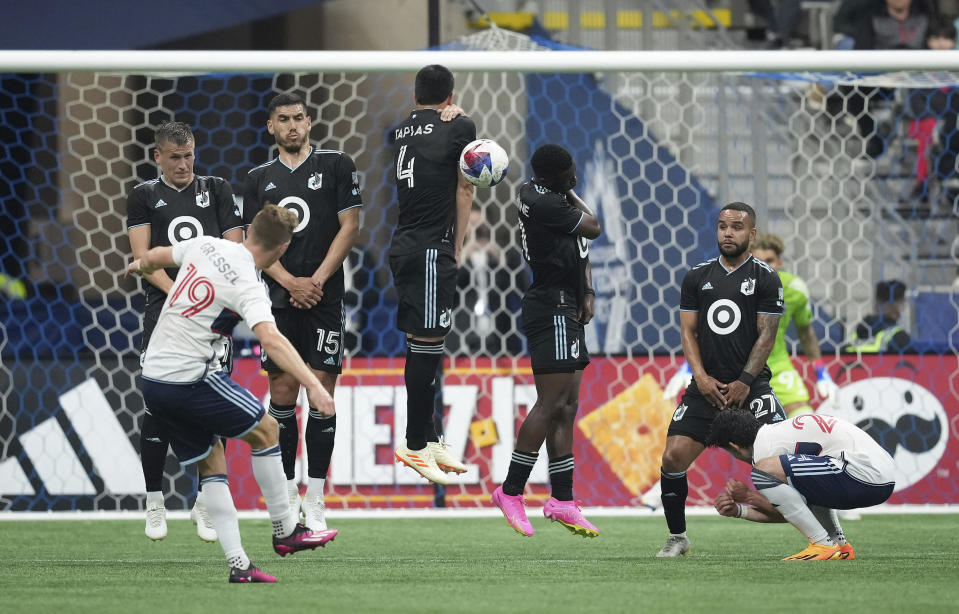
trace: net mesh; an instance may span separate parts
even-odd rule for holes
[[[444,494],[447,506],[482,505],[505,474],[516,428],[536,397],[517,314],[529,276],[521,257],[513,198],[527,176],[529,153],[542,143],[560,142],[575,155],[584,199],[598,208],[605,232],[591,247],[597,310],[587,334],[592,364],[584,381],[575,446],[577,495],[591,505],[634,505],[656,484],[665,433],[676,399],[663,399],[663,389],[682,359],[677,312],[680,282],[687,268],[716,254],[714,220],[721,204],[738,199],[755,205],[762,229],[783,237],[787,269],[805,279],[813,305],[815,328],[834,376],[843,386],[839,413],[884,415],[888,447],[909,452],[905,469],[921,502],[959,502],[954,485],[939,493],[936,472],[954,416],[955,390],[957,236],[956,113],[952,74],[832,75],[657,73],[525,74],[493,69],[457,75],[456,99],[477,123],[478,135],[498,141],[511,155],[510,177],[493,189],[477,191],[446,364],[443,397],[448,442],[471,466]],[[351,153],[360,172],[364,203],[361,239],[347,261],[347,363],[337,391],[338,429],[328,499],[330,507],[430,505],[437,495],[410,471],[392,465],[392,448],[404,430],[403,337],[395,328],[396,301],[385,257],[396,216],[388,130],[407,116],[413,74],[8,74],[0,77],[4,182],[0,186],[0,293],[0,382],[0,510],[140,508],[143,485],[136,450],[142,403],[136,385],[142,296],[135,282],[118,276],[130,254],[125,225],[125,198],[129,187],[158,174],[152,159],[153,130],[171,117],[192,124],[197,138],[197,171],[230,179],[238,193],[245,171],[276,155],[265,126],[267,101],[280,90],[303,94],[314,117],[314,142]],[[851,361],[837,352],[854,324],[869,312],[876,280],[905,279],[910,292],[902,322],[924,354],[903,362]],[[709,503],[730,473],[744,471],[726,455],[708,452],[690,472],[690,504]],[[493,28],[459,41],[450,48],[555,51],[556,45]],[[231,479],[239,507],[262,506],[240,444],[231,452]],[[168,457],[168,506],[188,507],[197,481]],[[250,349],[244,346],[234,377],[265,398],[266,382]],[[545,459],[531,477],[530,498],[547,496]],[[817,406],[811,370],[803,359],[796,361]]]

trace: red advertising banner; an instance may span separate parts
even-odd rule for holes
[[[846,356],[828,365],[840,389],[838,408],[819,406],[816,412],[841,417],[861,426],[893,454],[898,470],[896,491],[890,503],[959,503],[959,494],[954,477],[959,471],[959,376],[956,356]],[[574,442],[576,495],[588,506],[641,506],[644,494],[657,487],[666,431],[677,401],[662,399],[662,386],[680,362],[664,356],[652,359],[594,358],[584,375]],[[327,505],[332,508],[433,506],[433,487],[411,470],[393,462],[393,450],[405,431],[405,393],[402,358],[350,360],[336,390],[337,422],[336,445],[328,479]],[[445,436],[454,453],[462,456],[470,469],[446,488],[446,504],[455,507],[488,506],[490,493],[505,477],[517,429],[537,397],[528,361],[472,360],[447,361],[444,380]],[[708,505],[730,476],[748,482],[749,467],[720,450],[707,450],[689,471],[689,505]],[[238,509],[263,508],[246,453],[237,452],[244,443],[236,442],[229,453],[231,480]],[[237,360],[233,378],[265,400],[268,383],[255,359]],[[531,475],[527,499],[544,500],[548,495],[545,448]],[[304,447],[301,443],[299,462],[305,468]]]

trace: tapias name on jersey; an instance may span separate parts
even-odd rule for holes
[[[207,256],[210,262],[216,267],[218,271],[224,275],[224,279],[235,285],[238,278],[238,274],[226,260],[226,258],[220,254],[212,243],[207,243],[199,247],[201,253]]]
[[[426,134],[432,134],[434,125],[431,122],[430,124],[411,126],[407,126],[396,129],[394,138],[397,140],[411,136]]]

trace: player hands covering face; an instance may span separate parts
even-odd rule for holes
[[[717,228],[717,239],[720,252],[727,259],[733,259],[737,258],[747,251],[751,240],[755,237],[756,230],[749,218],[748,212],[727,209],[720,212]]]

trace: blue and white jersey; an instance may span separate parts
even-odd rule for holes
[[[849,475],[869,484],[886,484],[895,482],[895,466],[892,457],[874,440],[865,432],[854,425],[835,417],[815,414],[797,416],[793,419],[760,427],[753,445],[753,460],[784,455],[827,456],[839,460]]]
[[[180,268],[179,274],[164,304],[143,361],[142,372],[144,378],[166,382],[193,382],[219,370],[224,347],[223,338],[231,335],[236,324],[242,319],[252,328],[263,321],[275,322],[266,288],[255,266],[252,254],[243,244],[211,237],[200,237],[173,245],[173,259]]]

